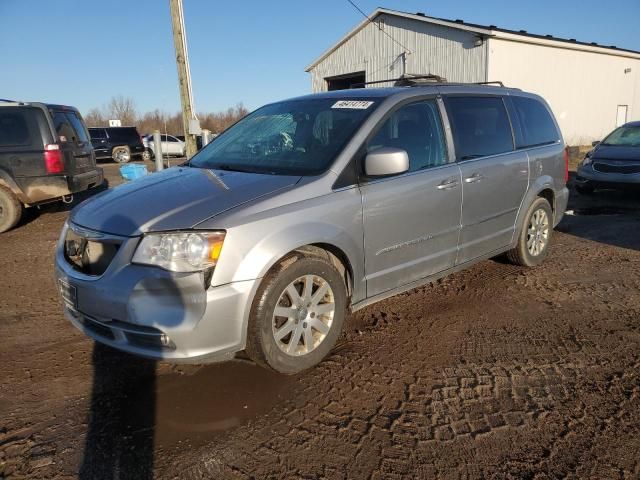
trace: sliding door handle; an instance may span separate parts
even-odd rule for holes
[[[454,188],[458,185],[458,181],[455,179],[450,179],[444,181],[438,185],[437,184],[437,189],[442,190],[446,190]]]
[[[475,173],[471,175],[471,176],[464,179],[465,183],[475,183],[480,181],[484,178],[485,178],[482,174],[478,173]]]

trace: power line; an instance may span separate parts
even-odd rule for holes
[[[411,50],[409,49],[397,40],[391,35],[387,32],[379,25],[374,23],[368,15],[352,0],[346,0],[350,4],[360,13],[371,23],[375,25],[378,29],[395,43],[401,47],[405,52],[411,54]]]

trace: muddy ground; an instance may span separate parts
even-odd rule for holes
[[[243,360],[218,365],[172,367],[138,359],[98,345],[81,335],[63,318],[52,276],[53,247],[68,212],[52,207],[28,214],[21,227],[0,237],[0,478],[164,479],[325,478],[535,478],[640,479],[640,194],[603,192],[589,198],[572,195],[568,214],[553,238],[550,256],[543,266],[529,270],[490,260],[440,281],[367,308],[349,316],[343,336],[332,355],[317,368],[293,378],[271,374]],[[117,168],[107,165],[113,185]]]

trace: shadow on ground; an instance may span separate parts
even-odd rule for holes
[[[153,478],[155,412],[156,408],[156,367],[155,362],[134,357],[95,342],[93,353],[93,364],[94,372],[88,428],[85,444],[84,454],[79,474],[80,480],[109,479],[138,479],[143,480]]]
[[[640,189],[614,190],[597,190],[589,195],[578,194],[573,187],[573,178],[576,174],[572,174],[570,182],[571,189],[569,203],[564,218],[558,227],[559,231],[597,242],[629,249],[640,250],[640,196]]]
[[[80,480],[111,479],[153,479],[154,454],[157,450],[202,446],[227,430],[235,428],[268,411],[287,397],[287,390],[297,380],[293,377],[284,377],[261,368],[251,362],[241,360],[205,366],[165,366],[165,373],[157,374],[160,367],[155,362],[128,355],[96,342],[93,353],[94,374],[88,428],[79,476]]]

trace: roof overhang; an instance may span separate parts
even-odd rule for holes
[[[493,26],[487,27],[414,14],[383,8],[377,8],[369,17],[361,22],[341,39],[322,54],[312,63],[305,68],[306,73],[311,70],[370,23],[383,14],[410,19],[463,31],[474,33],[480,36],[497,38],[509,41],[559,48],[631,58],[640,59],[640,52],[573,41],[501,29]]]

